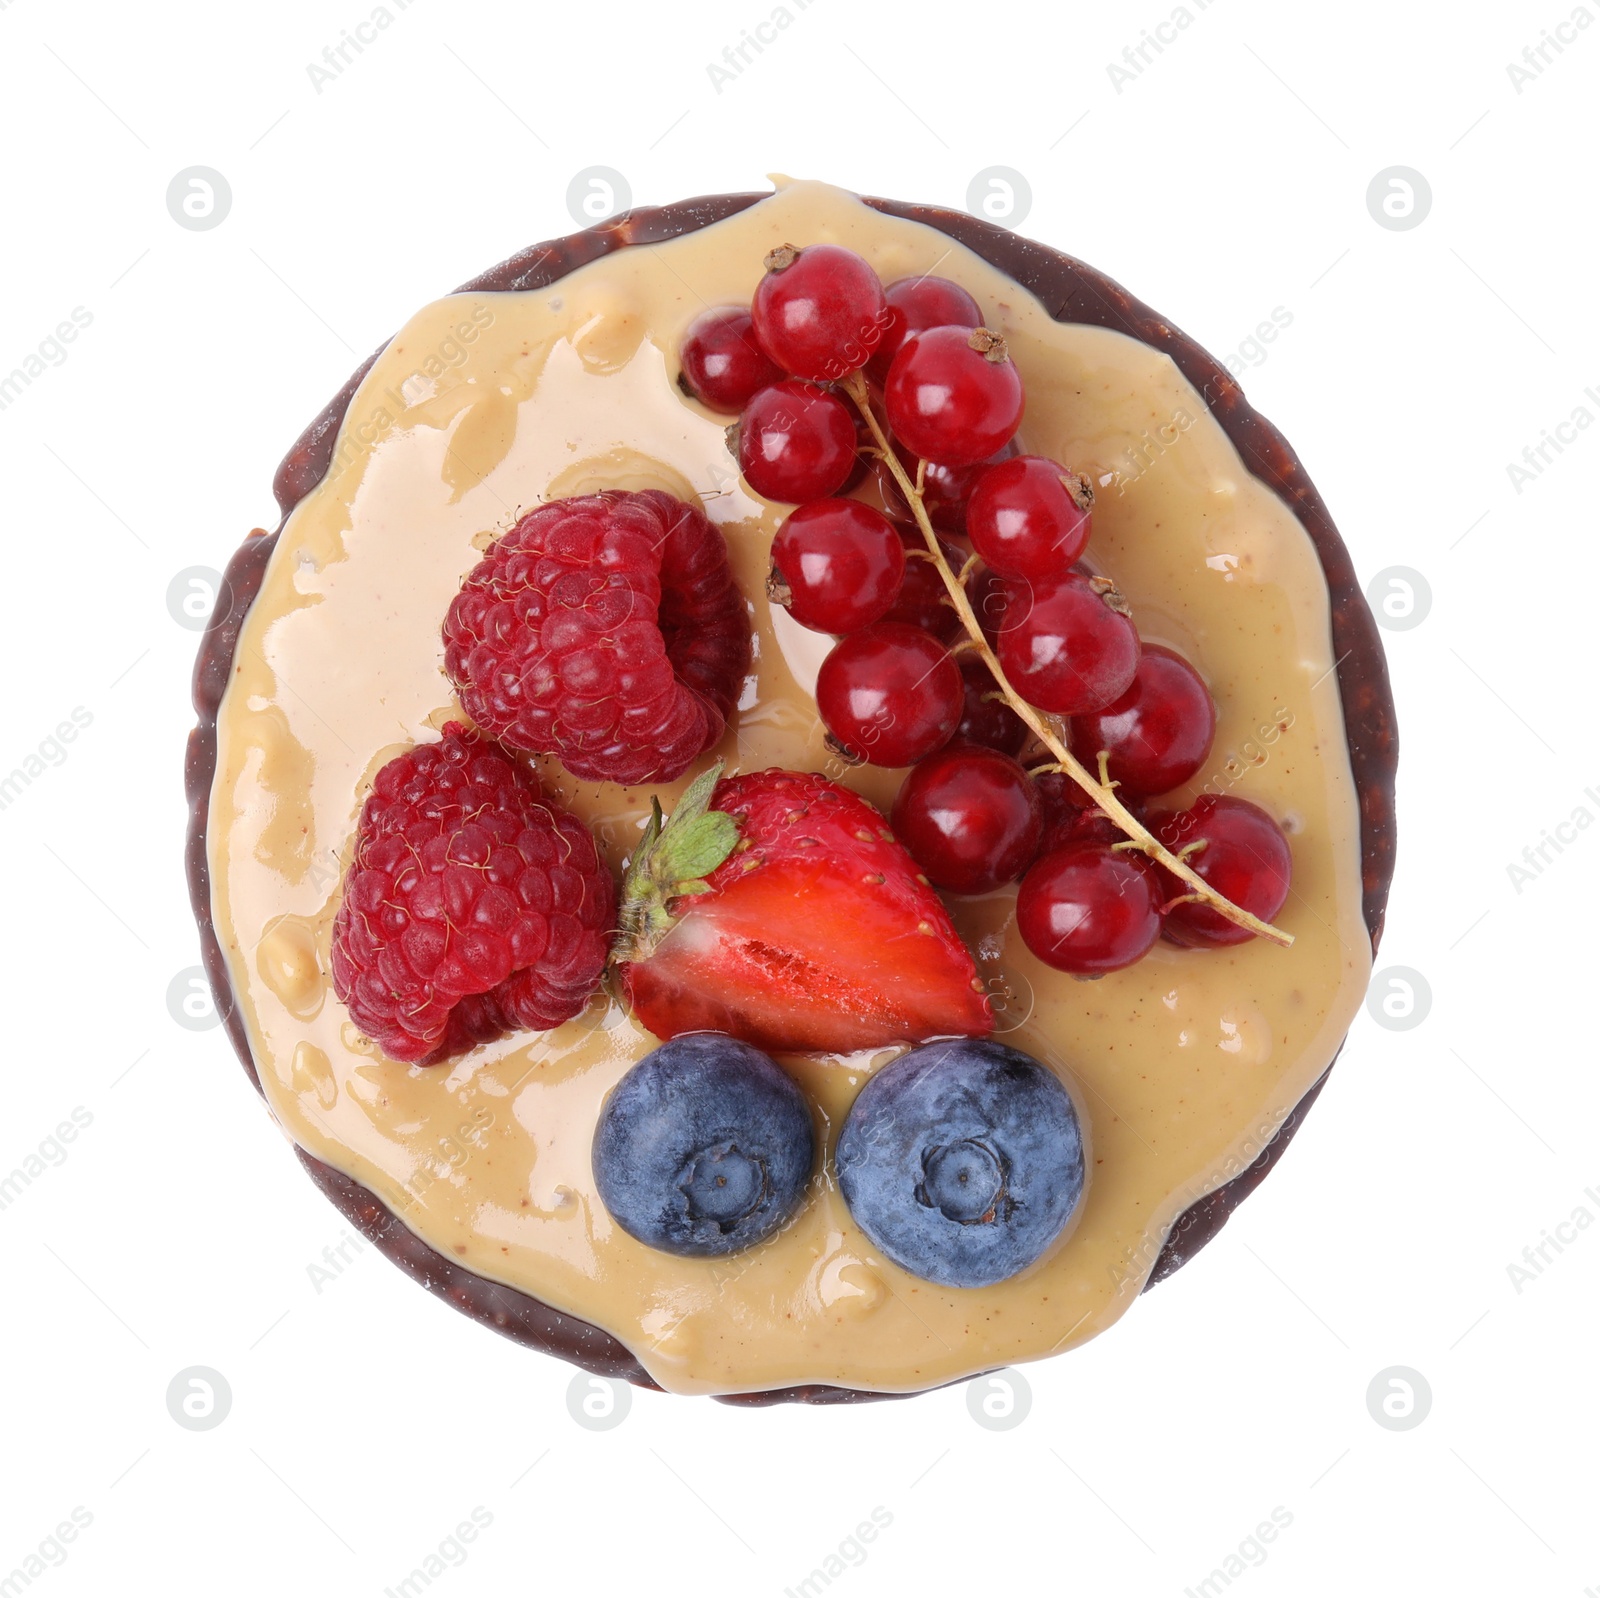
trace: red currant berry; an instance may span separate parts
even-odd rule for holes
[[[843,494],[849,493],[861,485],[872,471],[877,462],[875,441],[863,418],[855,414],[856,436],[856,453],[849,473],[839,492]],[[854,413],[854,406],[846,402],[849,409]]]
[[[979,327],[984,319],[978,304],[965,289],[946,279],[934,276],[900,278],[885,289],[888,319],[883,338],[868,364],[868,376],[881,385],[885,380],[894,356],[908,337],[936,326]]]
[[[1096,584],[1106,581],[1070,575],[1058,580],[1008,584],[1004,623],[996,650],[1008,680],[1031,705],[1071,717],[1099,709],[1116,700],[1133,683],[1139,659],[1140,639],[1116,590],[1097,591]]]
[[[919,628],[946,642],[955,638],[962,630],[961,619],[948,599],[948,592],[936,566],[928,556],[926,543],[921,533],[913,528],[900,527],[899,532],[906,555],[904,575],[899,595],[883,619]],[[939,546],[952,571],[960,572],[966,557],[957,547],[942,538]]]
[[[757,338],[770,357],[793,376],[815,380],[838,380],[861,367],[881,341],[889,316],[882,285],[872,267],[857,253],[835,245],[821,244],[799,249],[784,244],[765,258],[766,273],[755,293],[751,309]]]
[[[749,312],[735,307],[706,310],[689,326],[680,351],[682,386],[710,409],[726,414],[739,414],[758,390],[781,381],[783,374],[757,345]]]
[[[1031,775],[1041,800],[1044,826],[1040,849],[1041,856],[1071,844],[1087,842],[1114,843],[1122,840],[1124,834],[1101,810],[1090,805],[1088,797],[1071,778],[1060,772],[1048,771]]]
[[[1028,739],[1028,727],[1001,696],[988,667],[981,659],[969,657],[961,662],[964,691],[964,709],[954,737],[958,741],[997,750],[1013,758],[1020,752]]]
[[[882,618],[899,595],[906,562],[898,529],[882,513],[859,501],[835,498],[803,504],[789,515],[773,541],[768,596],[785,607],[800,625],[823,632],[845,635]]]
[[[1024,400],[1021,378],[1001,336],[988,329],[933,328],[907,339],[892,363],[885,386],[885,405],[893,433],[918,457],[946,466],[968,466],[983,462],[1012,438],[1022,417]]]
[[[948,742],[961,716],[963,697],[960,671],[942,643],[927,633],[898,623],[881,622],[843,638],[823,661],[815,691],[820,715],[840,749],[849,757],[886,767],[910,765]]]
[[[752,490],[770,500],[803,503],[832,496],[848,478],[856,458],[856,429],[849,410],[837,396],[803,382],[785,381],[759,391],[748,403],[738,424],[738,455],[741,472]]]
[[[980,627],[991,647],[995,647],[1005,623],[1007,600],[1005,580],[986,567],[979,566],[969,575],[965,585],[968,598]]]
[[[962,894],[984,893],[1016,877],[1033,858],[1041,833],[1040,801],[1026,773],[1015,761],[994,750],[951,743],[927,757],[908,775],[894,803],[890,822],[897,837],[935,887]]]
[[[966,531],[969,498],[976,483],[989,465],[1017,454],[1015,440],[1009,442],[988,461],[975,466],[951,467],[930,463],[925,465],[923,480],[923,503],[932,524],[938,531],[963,536]],[[888,513],[900,521],[912,521],[912,513],[889,467],[880,458],[876,464],[878,486]],[[913,483],[917,477],[918,459],[902,444],[895,440],[892,447]]]
[[[1150,818],[1150,829],[1174,854],[1203,839],[1204,846],[1184,856],[1185,862],[1211,887],[1234,905],[1269,923],[1281,911],[1289,892],[1292,863],[1288,843],[1280,827],[1267,812],[1252,803],[1231,796],[1204,794],[1187,810]],[[1173,905],[1166,911],[1164,931],[1170,940],[1188,947],[1219,947],[1249,942],[1255,934],[1230,922],[1216,910],[1200,901]],[[1190,894],[1190,886],[1163,869],[1162,884],[1168,900]]]
[[[1088,479],[1040,456],[1022,455],[985,469],[972,490],[967,509],[967,531],[976,553],[999,574],[1017,578],[1046,578],[1064,574],[1083,554],[1089,540],[1093,491]]]
[[[1189,781],[1202,767],[1210,751],[1216,725],[1216,708],[1199,674],[1180,655],[1160,645],[1143,645],[1134,681],[1122,695],[1105,708],[1073,719],[1071,734],[1072,753],[1091,771],[1098,773],[1098,753],[1107,752],[1109,776],[1119,785],[1118,798],[1166,793]]]
[[[1017,898],[1017,926],[1025,944],[1038,959],[1056,969],[1084,976],[1102,975],[1132,965],[1150,951],[1162,931],[1162,893],[1158,875],[1144,857],[1099,843],[1077,843],[1043,856],[1024,876]]]

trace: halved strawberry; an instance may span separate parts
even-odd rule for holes
[[[718,781],[720,765],[697,778],[664,828],[658,809],[633,860],[625,885],[619,960],[624,989],[638,1019],[661,1039],[699,1030],[720,1030],[769,1050],[838,1052],[946,1037],[987,1035],[995,1022],[972,959],[943,906],[876,810],[845,788],[819,775],[775,770]]]

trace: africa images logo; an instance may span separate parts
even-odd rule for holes
[[[94,314],[81,305],[73,308],[69,315],[9,372],[0,376],[0,412],[6,409],[51,368],[64,364],[70,355],[69,347],[94,321]]]

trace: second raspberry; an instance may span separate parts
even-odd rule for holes
[[[577,778],[626,784],[673,780],[720,740],[750,662],[750,624],[721,535],[699,508],[661,491],[610,491],[548,503],[529,513],[496,543],[465,580],[444,621],[445,664],[473,722],[514,750],[553,755]]]

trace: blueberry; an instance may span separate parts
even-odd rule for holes
[[[916,1047],[869,1079],[847,1116],[834,1156],[840,1187],[854,1220],[885,1255],[910,1273],[948,1287],[984,1287],[1009,1278],[1038,1260],[1060,1234],[1081,1198],[1086,1171],[1077,1111],[1059,1077],[1031,1058],[994,1041],[952,1040]]]
[[[720,1033],[697,1033],[676,1038],[646,1055],[617,1083],[602,1112],[593,1143],[593,1165],[600,1199],[622,1229],[644,1244],[683,1256],[712,1257],[734,1253],[772,1236],[797,1209],[811,1173],[814,1151],[813,1121],[800,1088],[767,1054]]]

